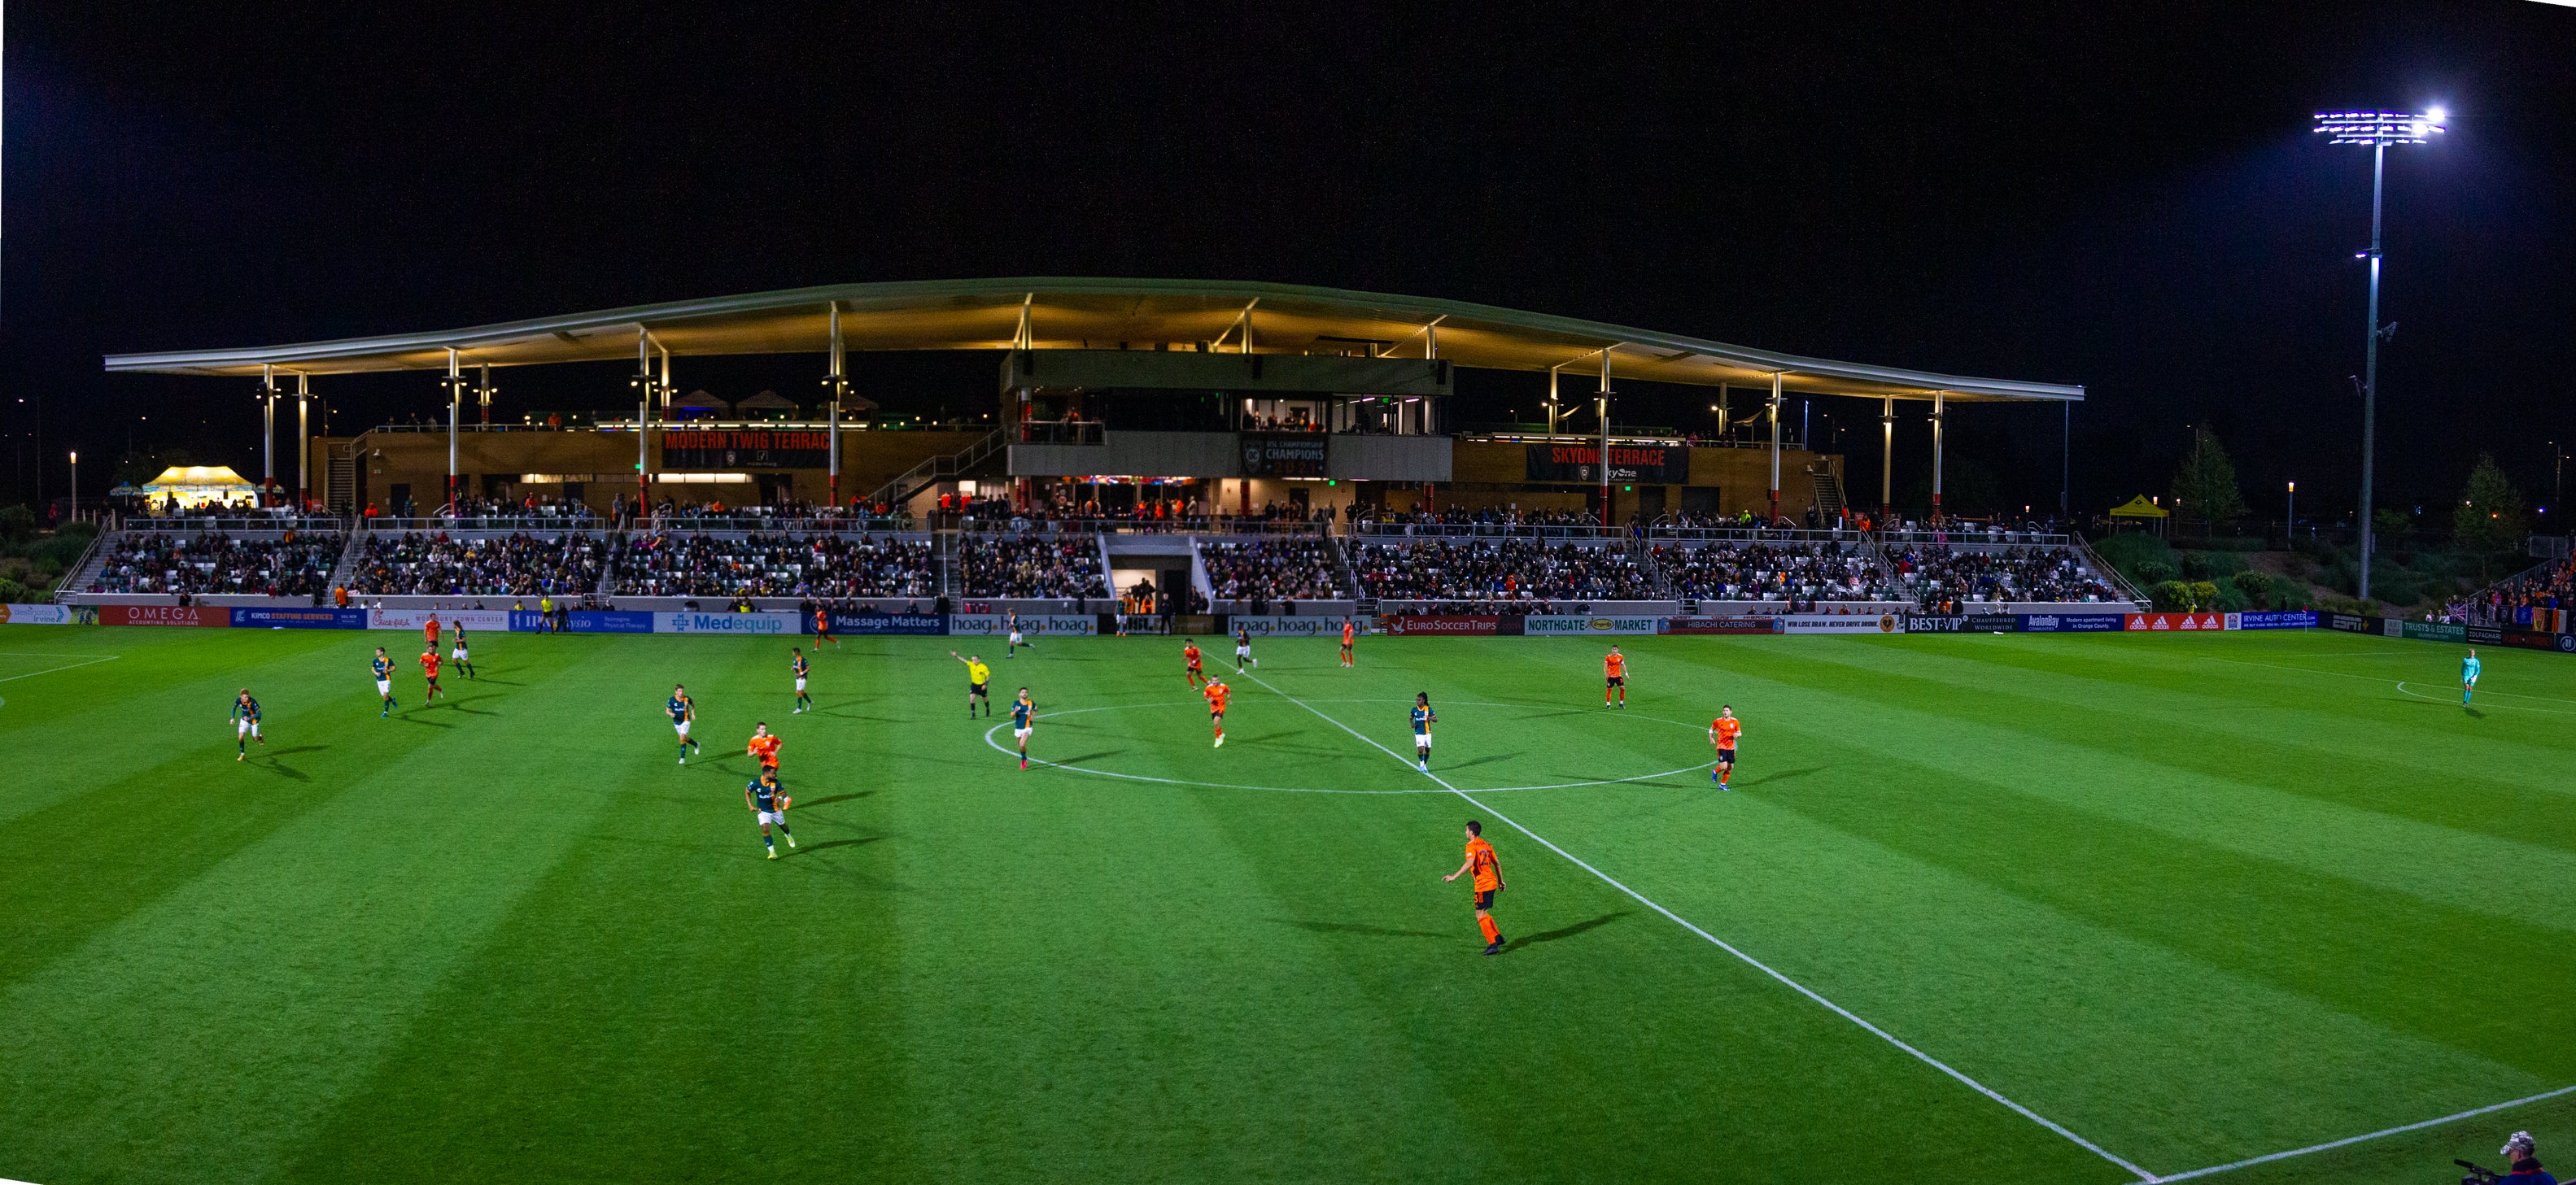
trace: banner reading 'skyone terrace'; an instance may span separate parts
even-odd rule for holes
[[[1613,445],[1610,451],[1611,480],[1658,484],[1682,484],[1688,481],[1689,449],[1683,446],[1637,445]],[[1596,482],[1601,480],[1601,450],[1598,442],[1586,444],[1572,442],[1527,445],[1527,480],[1551,482]]]
[[[662,431],[662,467],[669,469],[792,468],[820,469],[829,466],[829,433],[824,431],[738,430],[698,430],[673,428]]]

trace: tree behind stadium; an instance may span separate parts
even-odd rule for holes
[[[2234,465],[2213,433],[2201,429],[2195,432],[2194,444],[2175,473],[2171,489],[2177,515],[2187,520],[2202,520],[2205,531],[2214,531],[2217,524],[2246,515]]]
[[[2481,454],[2467,480],[2460,504],[2454,508],[2453,525],[2455,547],[2477,556],[2481,581],[2487,579],[2492,558],[2519,549],[2527,526],[2522,498],[2489,454]]]

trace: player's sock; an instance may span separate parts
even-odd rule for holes
[[[1498,928],[1489,915],[1479,915],[1478,920],[1480,929],[1490,944],[1499,943],[1501,939]]]

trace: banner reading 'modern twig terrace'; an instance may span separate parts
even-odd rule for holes
[[[823,468],[829,465],[829,432],[820,431],[720,430],[667,429],[662,434],[662,466],[673,469],[710,468]]]

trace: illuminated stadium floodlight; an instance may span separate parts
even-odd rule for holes
[[[2385,149],[2391,145],[2428,143],[2432,136],[2443,133],[2448,114],[2438,106],[2421,113],[2361,112],[2321,112],[2316,115],[2315,133],[2330,135],[2332,143],[2373,147],[2372,229],[2369,249],[2357,255],[2369,261],[2368,292],[2368,325],[2362,393],[2364,405],[2363,448],[2358,515],[2360,558],[2356,597],[2366,600],[2370,595],[2370,571],[2373,546],[2372,499],[2375,440],[2376,358],[2379,344],[2395,326],[2382,326],[2378,319],[2379,289],[2382,258],[2382,216]]]

